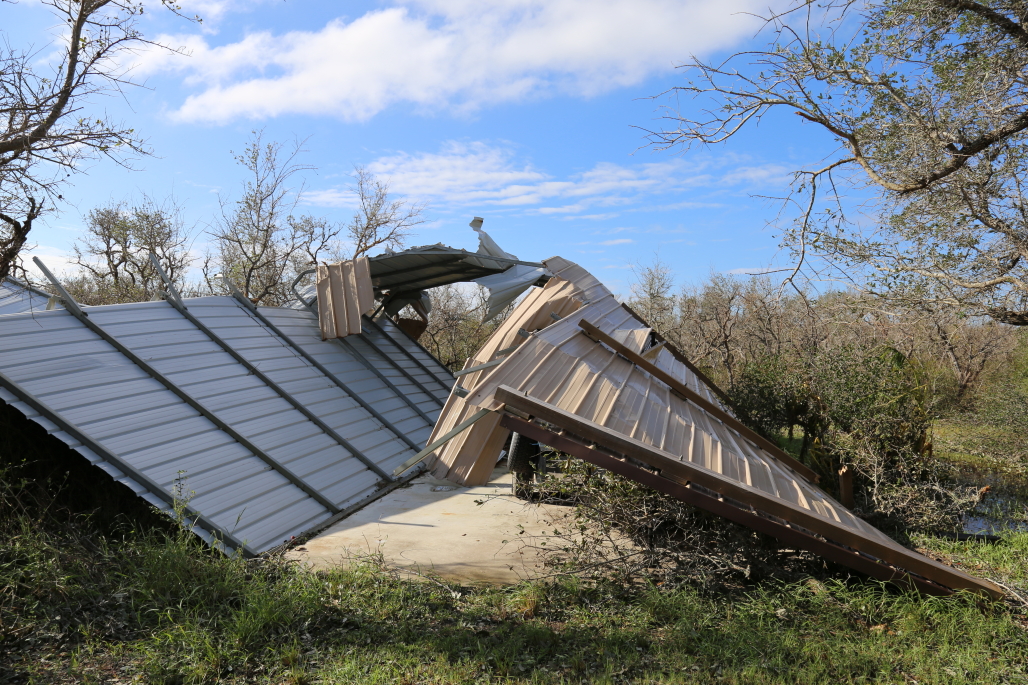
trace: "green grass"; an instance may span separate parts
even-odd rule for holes
[[[859,579],[764,584],[725,594],[703,594],[692,588],[602,587],[570,579],[548,584],[525,584],[503,589],[460,588],[400,579],[370,560],[358,568],[318,574],[281,561],[258,563],[220,557],[202,549],[189,535],[148,534],[113,543],[80,534],[52,535],[25,528],[0,547],[0,638],[7,655],[0,682],[45,683],[179,683],[623,683],[1028,682],[1028,634],[1022,624],[1024,617],[1001,604],[985,604],[971,597],[923,598]],[[1011,581],[1022,582],[1028,536],[1020,536],[1001,547],[923,540],[968,564],[985,563]]]
[[[112,486],[101,500],[111,504],[87,521],[78,515],[82,486],[69,491],[64,484],[99,481],[76,454],[56,462],[63,445],[47,447],[44,433],[24,438],[44,452],[15,479],[0,471],[0,683],[144,683],[184,685],[191,683],[649,683],[1028,683],[1028,616],[1017,602],[989,603],[970,596],[926,599],[837,571],[796,583],[764,582],[717,593],[693,588],[595,585],[569,578],[551,583],[484,589],[402,580],[371,559],[357,568],[316,574],[280,560],[252,561],[225,558],[204,548],[196,538],[145,511],[129,515],[115,504],[140,500]],[[918,547],[978,575],[994,578],[1028,598],[1028,534],[1007,533],[1003,544],[960,543],[914,535]],[[60,490],[54,500],[42,485],[49,476]],[[12,433],[0,429],[0,453]]]

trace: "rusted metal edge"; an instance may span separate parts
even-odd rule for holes
[[[811,469],[797,460],[773,443],[746,426],[738,419],[712,403],[643,357],[605,333],[588,321],[580,320],[579,327],[588,337],[611,348],[615,352],[668,386],[674,391],[688,401],[692,402],[712,416],[736,431],[743,437],[755,443],[778,460],[810,481],[817,483],[820,477]]]
[[[685,482],[694,482],[723,496],[730,497],[858,551],[922,576],[949,588],[970,590],[987,594],[997,598],[1004,596],[1004,592],[991,582],[977,578],[912,551],[869,538],[860,531],[848,528],[787,501],[677,458],[638,440],[617,432],[506,386],[500,386],[494,395],[497,401],[561,428],[575,435],[659,470],[664,478]]]
[[[781,541],[843,565],[875,578],[907,588],[913,588],[928,595],[945,596],[953,594],[953,590],[927,579],[863,555],[858,552],[779,523],[766,517],[702,493],[682,483],[672,481],[611,455],[599,451],[563,435],[559,435],[536,424],[504,413],[500,423],[504,427],[595,465],[628,478],[652,489],[672,496],[681,501],[762,533],[770,535]]]

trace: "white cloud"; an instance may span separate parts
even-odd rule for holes
[[[631,239],[614,239],[601,242],[598,244],[605,246],[611,246],[625,244],[630,244],[636,242]]]
[[[568,218],[611,218],[615,212],[587,213],[594,207],[628,208],[649,196],[678,192],[709,178],[693,173],[693,167],[680,158],[658,163],[645,163],[627,166],[603,162],[584,172],[559,180],[525,162],[516,159],[513,148],[480,143],[449,142],[437,153],[400,153],[382,157],[367,165],[368,169],[389,183],[392,191],[418,201],[461,206],[501,206],[541,215],[556,215]],[[304,196],[307,203],[322,206],[349,207],[353,205],[353,197],[346,187],[311,191]]]
[[[723,272],[730,275],[760,275],[782,271],[782,269],[778,267],[767,266],[763,267],[736,268]]]
[[[33,278],[41,282],[47,282],[43,274],[31,259],[37,256],[50,271],[58,277],[66,276],[76,271],[78,267],[73,262],[73,256],[63,249],[44,245],[36,245],[24,252],[22,256],[24,265]]]
[[[140,68],[143,73],[168,70],[184,72],[187,85],[197,87],[175,114],[183,120],[222,122],[241,117],[264,118],[287,114],[331,115],[354,121],[365,120],[393,104],[405,102],[432,109],[448,107],[468,108],[561,92],[586,97],[640,82],[654,72],[667,70],[690,56],[728,47],[752,32],[759,22],[749,13],[767,8],[756,0],[480,0],[391,0],[391,5],[350,20],[337,17],[318,30],[281,33],[255,31],[237,42],[219,45],[199,35],[159,37],[160,43],[186,46],[193,54],[188,58],[153,52],[141,57]],[[232,0],[193,0],[194,6],[218,17]]]

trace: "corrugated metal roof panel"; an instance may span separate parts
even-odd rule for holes
[[[413,248],[400,252],[380,255],[370,258],[369,262],[371,279],[376,292],[389,291],[396,292],[422,290],[458,282],[466,282],[481,277],[502,272],[511,267],[511,262],[491,259],[487,256],[437,244]]]
[[[951,589],[974,589],[996,594],[999,588],[908,550],[841,505],[811,481],[814,472],[744,425],[709,394],[697,393],[701,379],[666,347],[648,349],[653,331],[579,267],[566,262],[554,270],[558,279],[571,276],[573,285],[588,303],[536,331],[497,365],[469,374],[464,399],[451,395],[429,441],[447,433],[477,411],[491,410],[495,413],[461,433],[436,452],[434,475],[476,485],[495,462],[512,425],[519,425],[586,459],[609,464],[612,453],[653,466],[667,489],[691,483],[739,502],[734,520],[752,521],[754,516],[773,517],[788,523],[760,524],[793,541],[801,533],[812,548],[824,545],[809,533],[825,536],[844,563],[879,573],[853,556],[853,549],[891,564],[884,577],[904,577],[931,590],[924,577]],[[564,286],[551,282],[534,299],[528,298],[516,320],[535,320],[561,302],[557,295]],[[628,463],[617,467],[641,481],[653,482],[654,473]],[[545,425],[502,414],[508,407]],[[706,506],[723,511],[724,501],[707,497]],[[678,488],[680,498],[695,502],[697,497]]]
[[[13,278],[8,277],[0,281],[0,315],[33,311],[45,311],[49,296],[46,292],[23,283]]]
[[[291,329],[287,341],[230,296],[183,299],[186,311],[263,376],[257,376],[167,301],[86,308],[88,323],[63,310],[0,315],[0,385],[11,385],[1,396],[116,478],[131,483],[134,491],[165,507],[176,486],[190,493],[189,504],[216,529],[244,543],[258,553],[302,532],[374,492],[380,479],[346,447],[300,411],[302,407],[384,472],[389,472],[416,452],[396,431],[398,426],[423,445],[440,406],[426,395],[417,406],[427,420],[340,344],[321,340],[316,318],[307,312],[262,307],[261,313]],[[142,485],[66,433],[43,414],[18,399],[15,391],[42,405],[55,418],[119,463],[128,464],[148,485]],[[290,343],[299,345],[394,426],[390,429],[307,360]],[[90,321],[128,350],[123,353],[86,326]],[[204,412],[250,442],[260,453],[252,452]],[[329,509],[288,478],[295,477],[333,507]],[[167,380],[153,378],[131,358],[132,354]],[[373,364],[393,368],[393,360],[375,359]],[[177,391],[200,403],[192,407]]]

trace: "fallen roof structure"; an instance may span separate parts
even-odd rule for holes
[[[212,544],[254,555],[334,522],[417,474],[399,477],[428,456],[434,476],[469,485],[486,483],[511,432],[516,432],[723,517],[877,578],[904,583],[932,595],[964,589],[1001,597],[1001,588],[904,548],[845,508],[817,486],[814,472],[738,421],[720,390],[586,270],[556,256],[543,262],[545,287],[533,288],[460,373],[453,375],[386,316],[363,316],[351,335],[323,340],[312,289],[291,307],[257,307],[242,295],[181,298],[170,283],[165,301],[81,308],[37,259],[57,291],[65,309],[46,309],[48,295],[11,280],[0,287],[0,397],[159,509],[181,508],[199,535]],[[376,297],[503,273],[503,261],[536,269],[541,265],[436,246],[368,259]],[[477,265],[491,261],[496,270],[485,274]]]
[[[399,483],[389,472],[423,446],[453,381],[451,373],[390,321],[365,319],[362,334],[322,342],[317,317],[308,311],[256,306],[241,295],[181,298],[173,294],[165,301],[80,308],[67,293],[60,293],[66,309],[41,311],[31,295],[22,295],[22,312],[0,315],[0,397],[146,500],[165,511],[181,505],[198,535],[216,545],[254,555],[334,520]]]
[[[430,466],[435,476],[472,486],[484,483],[512,431],[673,496],[678,499],[880,579],[904,583],[930,594],[948,594],[957,589],[1002,596],[1001,588],[905,548],[845,508],[817,486],[814,472],[741,423],[722,400],[723,394],[687,360],[581,267],[557,257],[543,262],[555,278],[526,297],[465,366],[432,434]]]

